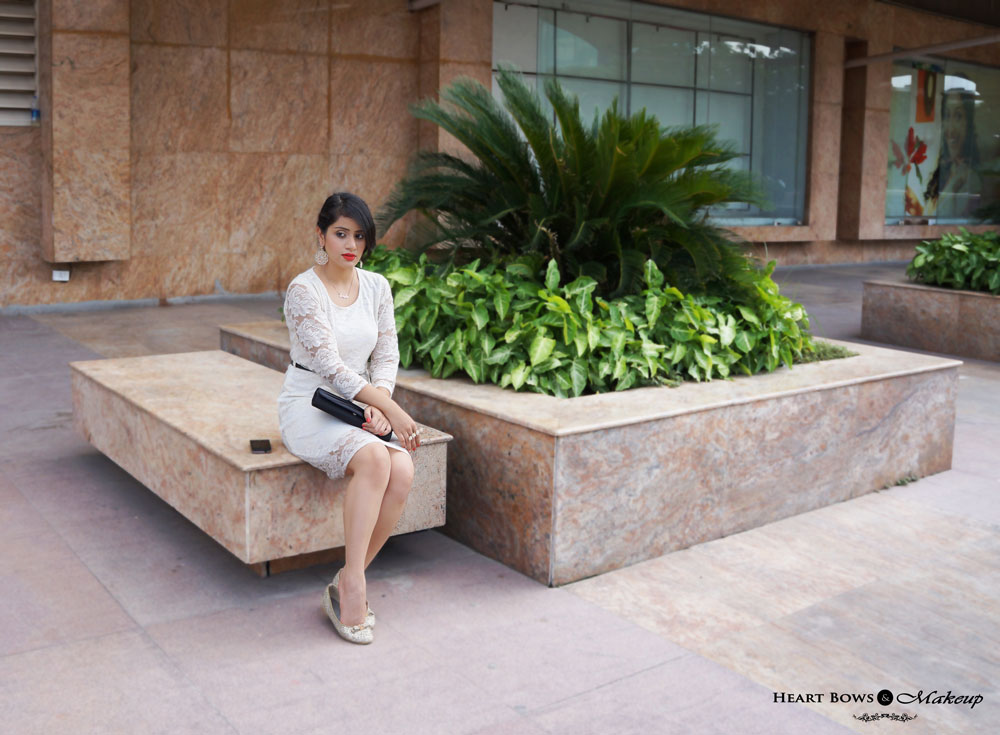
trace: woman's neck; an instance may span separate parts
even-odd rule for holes
[[[317,271],[325,281],[340,292],[344,292],[353,287],[355,279],[355,267],[351,266],[347,268],[331,268],[330,263],[325,266],[318,266]]]

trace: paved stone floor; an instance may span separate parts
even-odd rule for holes
[[[5,733],[504,733],[1000,733],[1000,364],[969,361],[961,368],[953,470],[558,588],[549,589],[432,530],[392,538],[369,570],[369,596],[379,621],[373,646],[352,646],[337,637],[318,602],[336,564],[260,578],[74,433],[67,363],[73,360],[216,348],[218,324],[277,316],[278,299],[246,299],[169,306],[0,315],[0,730]],[[901,265],[791,268],[776,274],[785,292],[807,305],[817,334],[858,340],[862,278],[896,274]],[[830,703],[830,694],[867,694],[882,690],[984,696],[981,705]],[[824,694],[820,704],[774,703],[775,692]],[[854,715],[905,712],[916,720],[863,722]]]

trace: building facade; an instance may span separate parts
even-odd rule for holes
[[[25,3],[33,17],[39,121],[1,116],[0,163],[0,306],[279,291],[311,262],[316,212],[331,190],[354,190],[377,209],[418,149],[454,150],[455,143],[433,126],[413,119],[407,107],[463,75],[489,85],[499,64],[512,63],[540,85],[553,76],[580,96],[582,109],[598,111],[615,99],[624,110],[648,109],[666,124],[710,123],[743,154],[733,164],[756,173],[768,192],[767,206],[714,212],[713,217],[782,265],[902,260],[910,256],[916,243],[965,224],[981,231],[981,214],[1000,198],[1000,46],[994,42],[884,59],[883,54],[994,37],[1000,28],[874,0],[740,2],[733,0],[498,2],[491,0],[200,0],[37,0]],[[1,108],[25,97],[0,91]],[[53,282],[53,269],[70,270],[69,282]],[[394,245],[404,236],[399,227],[384,239]]]

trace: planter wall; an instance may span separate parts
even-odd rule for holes
[[[862,335],[865,339],[940,353],[996,361],[1000,360],[1000,296],[980,292],[964,291],[916,284],[905,281],[865,281],[863,294]]]
[[[906,477],[933,474],[951,467],[958,361],[854,344],[860,356],[782,369],[772,374],[670,388],[648,388],[568,399],[510,391],[461,379],[436,380],[423,371],[400,371],[395,398],[414,418],[455,436],[449,448],[446,534],[548,585],[564,584],[879,489]],[[229,347],[238,350],[242,339],[229,336]]]

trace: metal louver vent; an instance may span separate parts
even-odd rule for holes
[[[1,0],[0,5],[0,125],[31,125],[31,109],[37,90],[36,59],[36,13],[34,0]]]

